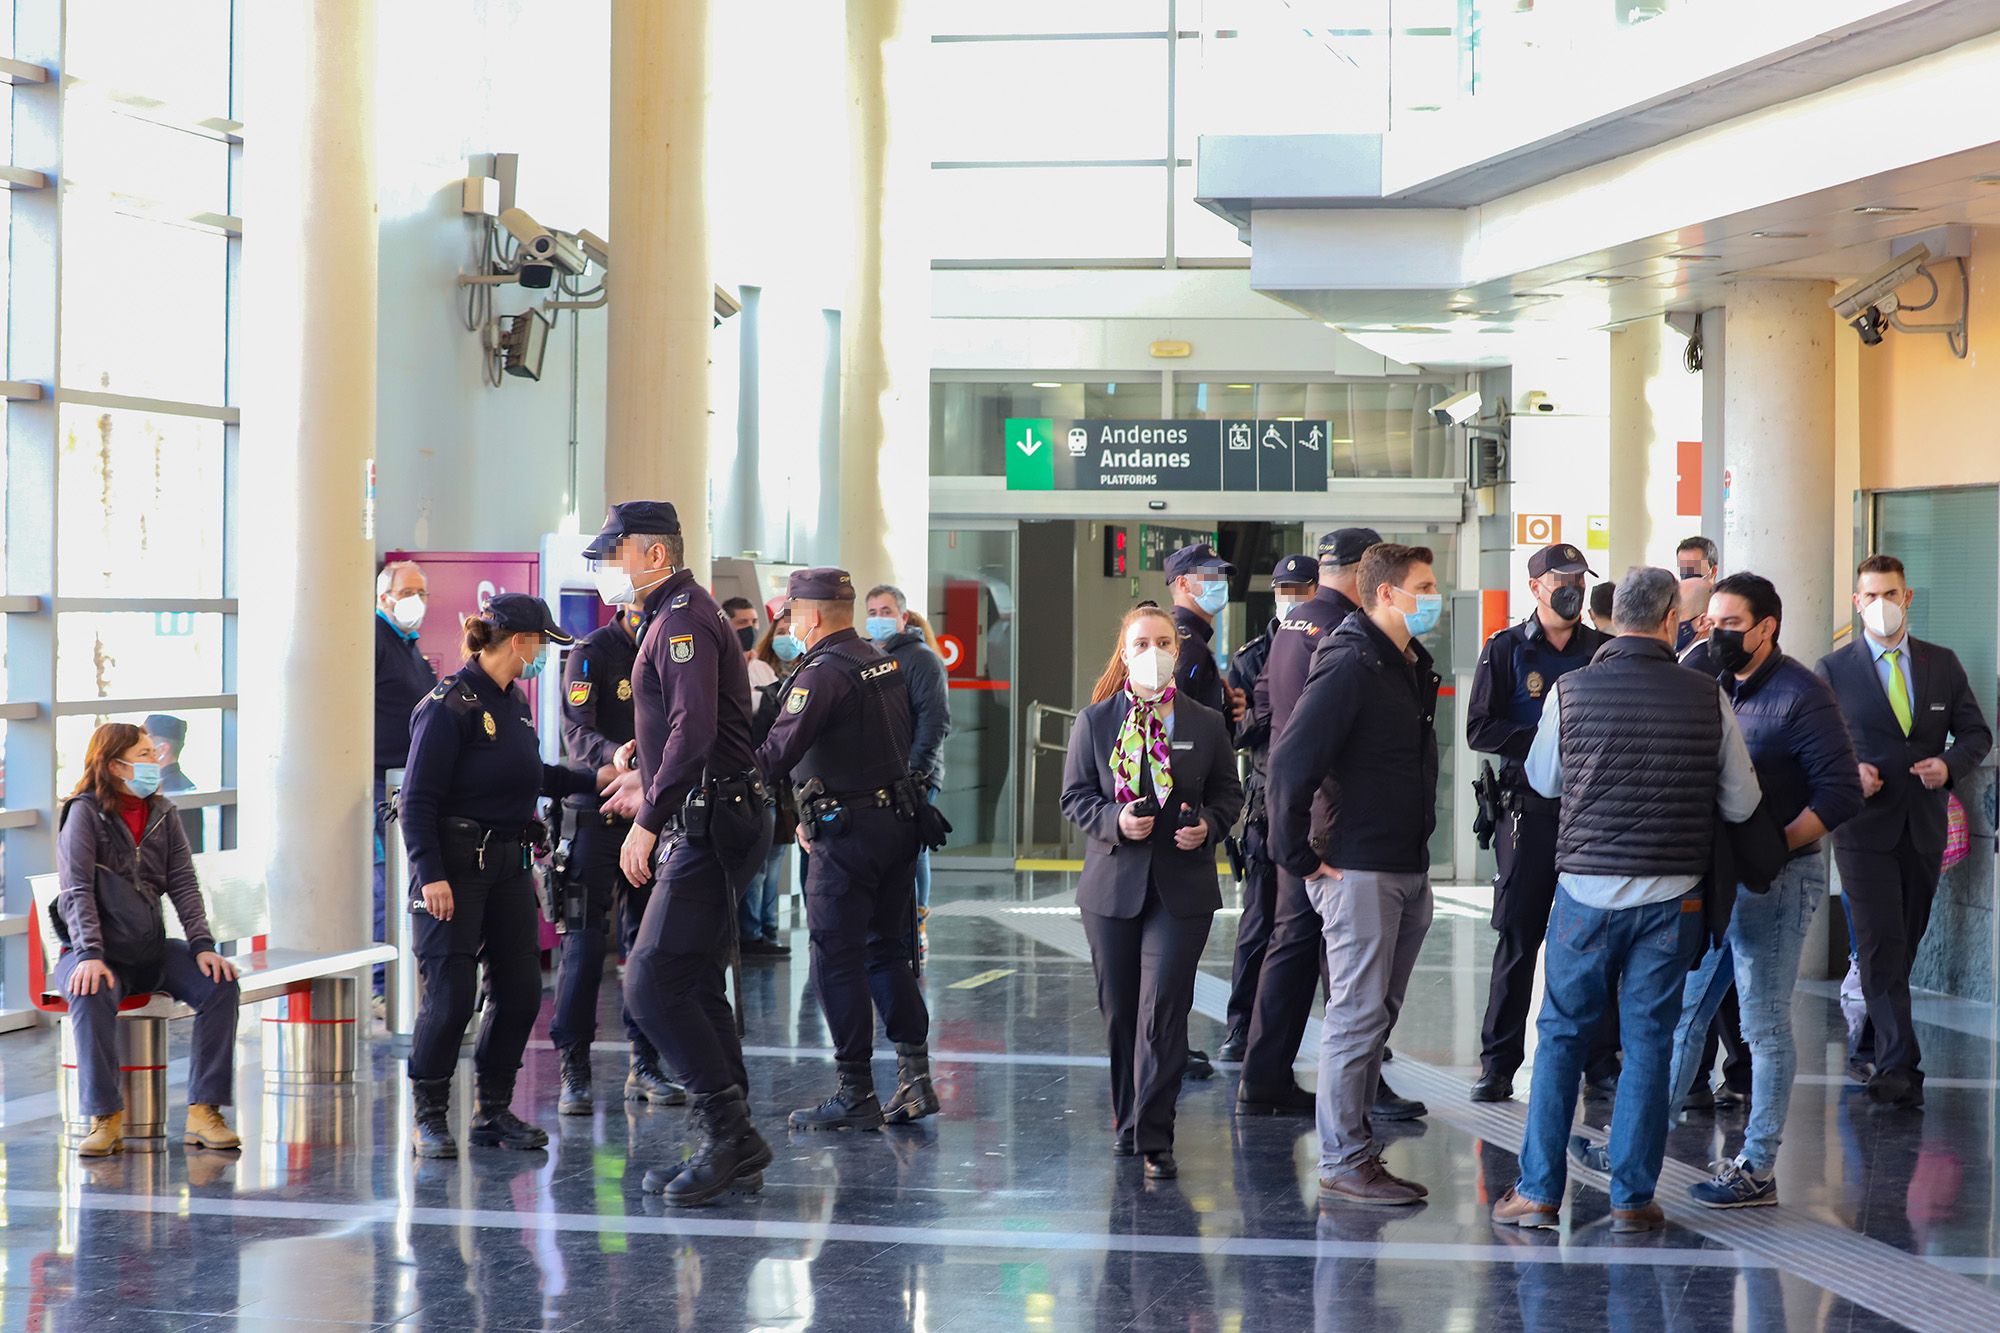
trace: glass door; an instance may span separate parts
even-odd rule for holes
[[[944,779],[937,803],[954,828],[947,846],[934,860],[942,868],[1012,868],[1015,856],[1017,703],[1014,692],[1018,570],[1018,535],[1014,522],[959,522],[954,527],[933,529],[930,535],[928,606],[947,669],[952,729],[943,746]]]

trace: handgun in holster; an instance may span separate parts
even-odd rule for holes
[[[1225,838],[1223,845],[1234,879],[1239,885],[1245,881],[1247,873],[1247,864],[1245,854],[1240,840],[1233,833]]]
[[[1481,849],[1491,849],[1505,803],[1505,794],[1490,761],[1483,761],[1478,778],[1471,784],[1478,807],[1473,829]]]

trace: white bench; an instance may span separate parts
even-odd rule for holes
[[[263,1021],[266,1084],[352,1083],[355,1077],[358,1045],[357,972],[394,957],[394,948],[384,944],[331,953],[265,947],[271,911],[260,868],[239,850],[196,854],[193,858],[212,935],[238,970],[242,1004],[270,1002]],[[192,1016],[193,1010],[163,993],[129,995],[120,1005],[119,1052],[125,1087],[125,1139],[128,1150],[155,1151],[165,1144],[167,1021]],[[68,1012],[67,996],[56,990],[52,972],[61,947],[50,914],[61,890],[57,875],[30,877],[35,909],[28,933],[30,981],[35,1008],[61,1016]],[[90,1132],[89,1118],[81,1111],[72,1025],[60,1021],[62,1070],[60,1100],[65,1129],[72,1141]],[[170,902],[162,902],[168,935],[186,937]]]

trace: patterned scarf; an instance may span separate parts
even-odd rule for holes
[[[1169,684],[1156,699],[1148,700],[1128,691],[1132,706],[1123,719],[1110,762],[1116,798],[1121,805],[1140,799],[1143,763],[1149,758],[1155,793],[1165,793],[1172,789],[1170,746],[1161,712],[1175,697],[1175,688]]]

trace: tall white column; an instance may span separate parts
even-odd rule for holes
[[[927,586],[928,522],[930,253],[926,213],[927,160],[924,143],[922,66],[927,49],[918,5],[908,0],[847,0],[847,83],[854,248],[848,299],[843,312],[840,474],[840,561],[863,584],[894,582],[920,601]]]
[[[607,502],[661,498],[676,504],[684,531],[688,566],[707,582],[710,546],[709,357],[714,314],[706,216],[706,115],[709,0],[611,0],[610,224],[613,261],[609,283],[605,484]],[[584,528],[593,528],[596,517],[584,515]]]
[[[1603,562],[1592,562],[1602,575],[1614,580],[1632,565],[1670,566],[1677,541],[1701,529],[1699,512],[1681,513],[1680,443],[1702,439],[1703,381],[1684,367],[1685,339],[1657,317],[1626,324],[1611,340],[1610,469],[1610,546]],[[1699,478],[1690,481],[1698,493]]]
[[[1773,581],[1785,603],[1784,643],[1789,654],[1811,663],[1831,647],[1833,599],[1835,428],[1834,322],[1827,301],[1833,288],[1823,281],[1759,280],[1726,284],[1724,309],[1727,351],[1721,386],[1728,493],[1723,506],[1724,572],[1755,572]]]
[[[376,397],[377,237],[374,144],[375,6],[373,0],[290,0],[248,6],[242,17],[246,142],[243,154],[246,230],[242,248],[242,325],[233,337],[241,417],[238,542],[241,843],[264,863],[272,900],[270,937],[275,945],[319,949],[357,946],[370,933],[373,542],[366,529],[366,474],[374,454]]]
[[[1536,550],[1557,540],[1576,546],[1600,574],[1607,574],[1609,550],[1591,545],[1592,523],[1607,523],[1611,510],[1610,453],[1610,334],[1581,331],[1571,335],[1542,337],[1518,352],[1512,368],[1513,414],[1510,425],[1510,473],[1514,531],[1508,583],[1511,620],[1521,620],[1533,606],[1526,563]],[[1552,410],[1543,412],[1531,399],[1535,394]]]

